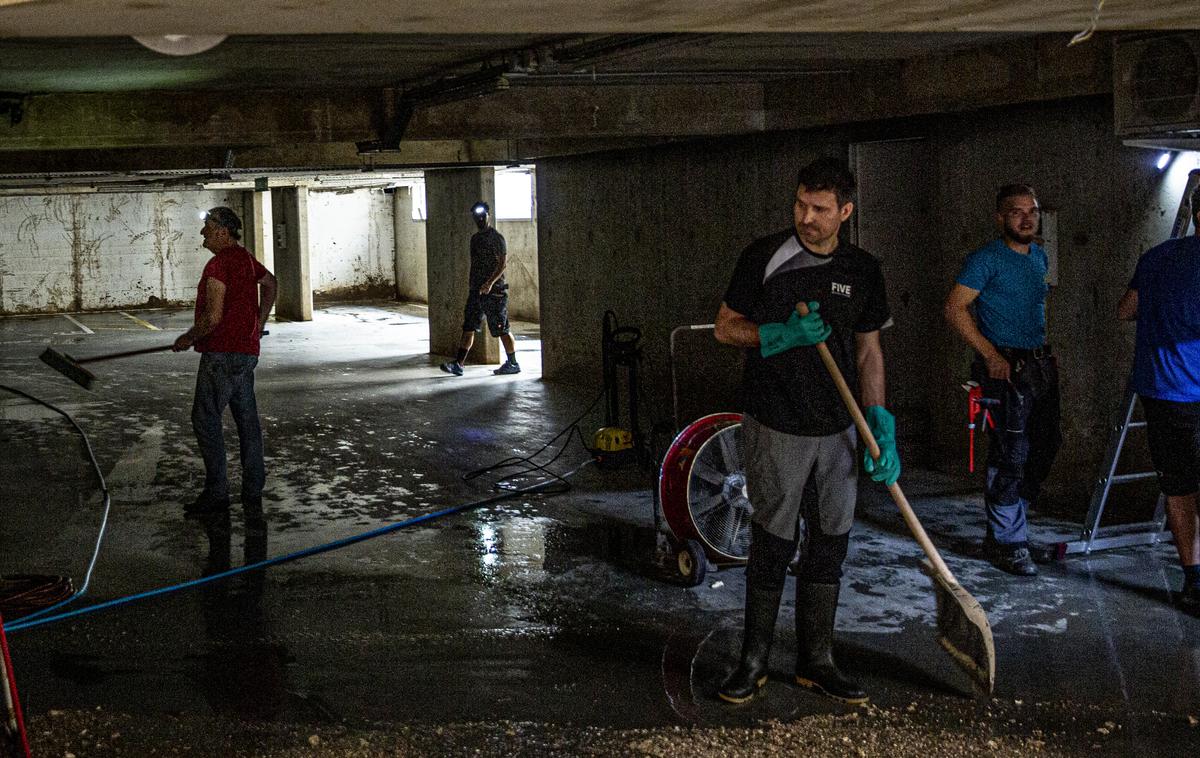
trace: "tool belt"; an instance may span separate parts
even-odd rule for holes
[[[1023,361],[1027,362],[1031,360],[1039,361],[1047,359],[1052,356],[1052,346],[1049,344],[1045,344],[1039,347],[1030,349],[1026,348],[997,347],[997,351],[1012,363],[1019,361]]]

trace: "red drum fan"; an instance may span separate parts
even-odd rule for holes
[[[744,563],[749,555],[751,505],[746,489],[746,481],[740,453],[741,414],[725,412],[708,415],[693,422],[677,435],[663,458],[658,485],[658,493],[663,516],[670,531],[667,548],[674,557],[679,574],[688,586],[695,586],[702,582],[710,562],[718,566]]]

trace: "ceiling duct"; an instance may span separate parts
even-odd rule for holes
[[[1182,32],[1160,35],[1131,37],[1117,40],[1114,44],[1114,115],[1116,136],[1124,138],[1172,138],[1189,139],[1200,137],[1200,32]]]

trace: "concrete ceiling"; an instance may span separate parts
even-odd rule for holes
[[[906,59],[1051,31],[1076,32],[1092,24],[1097,0],[621,0],[444,0],[438,3],[386,0],[236,2],[223,0],[0,0],[0,92],[24,93],[367,88],[401,87],[494,64],[516,51],[541,51],[537,82],[546,82],[552,73],[560,84],[591,75],[608,76],[608,82],[683,80],[699,73],[705,80],[758,81],[837,68],[847,62]],[[1099,16],[1098,30],[1200,27],[1194,4],[1177,0],[1107,0]],[[211,51],[184,57],[164,56],[140,46],[130,35],[234,34]],[[631,34],[631,43],[597,55],[553,56],[556,46],[573,47],[611,33]],[[640,39],[665,32],[690,34],[662,43]]]
[[[240,0],[0,0],[0,37],[105,36],[140,34],[334,34],[357,33],[407,34],[518,33],[553,34],[632,32],[666,32],[1021,31],[1076,31],[1090,24],[1097,0],[785,0],[443,0],[434,4],[424,0],[273,0],[250,3]],[[1176,0],[1107,0],[1101,15],[1101,29],[1133,29],[1196,28],[1195,3]]]
[[[1029,35],[1014,33],[810,34],[774,33],[770,34],[598,35],[332,35],[234,36],[203,54],[173,57],[151,51],[129,37],[72,37],[0,39],[0,91],[21,93],[234,90],[254,89],[311,90],[394,87],[502,62],[525,50],[542,53],[524,83],[659,83],[669,81],[757,81],[844,69],[850,63],[909,58],[923,54],[959,50]]]
[[[210,165],[230,148],[251,165],[349,165],[380,148],[403,165],[510,160],[668,139],[761,132],[1107,92],[1111,86],[1111,31],[1200,28],[1193,3],[1170,0],[1106,0],[1092,41],[1067,49],[1071,35],[1092,25],[1097,0],[495,0],[490,2],[386,0],[232,2],[224,0],[0,0],[0,150],[13,165],[32,172],[107,167],[177,168]],[[130,35],[231,34],[211,51],[183,57],[161,55],[139,45]]]

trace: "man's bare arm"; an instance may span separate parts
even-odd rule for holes
[[[978,290],[956,283],[947,298],[944,307],[944,317],[951,327],[977,352],[985,358],[990,377],[1007,381],[1010,377],[1010,367],[1007,361],[996,348],[979,330],[968,308],[980,294]]]
[[[737,347],[748,348],[760,346],[760,341],[757,324],[747,317],[735,311],[722,302],[715,323],[715,337],[720,342]]]
[[[1117,309],[1117,315],[1118,319],[1126,321],[1137,320],[1138,300],[1138,291],[1135,289],[1128,289],[1124,294],[1118,304]]]
[[[880,341],[880,331],[875,331],[855,334],[856,358],[859,380],[860,401],[863,407],[874,405],[885,406],[885,388],[886,384],[883,352]]]
[[[208,277],[206,281],[206,303],[205,310],[198,315],[193,326],[175,341],[172,347],[175,352],[187,350],[198,340],[211,333],[221,321],[224,305],[224,298],[226,290],[225,284],[212,277]]]
[[[261,333],[265,326],[277,295],[277,281],[275,276],[271,272],[266,272],[263,277],[259,279],[257,283],[260,289],[260,293],[258,323],[258,329]]]
[[[479,290],[480,294],[488,294],[491,290],[497,280],[502,276],[506,269],[507,257],[507,253],[502,253],[497,256],[497,265],[491,276],[481,286]]]

